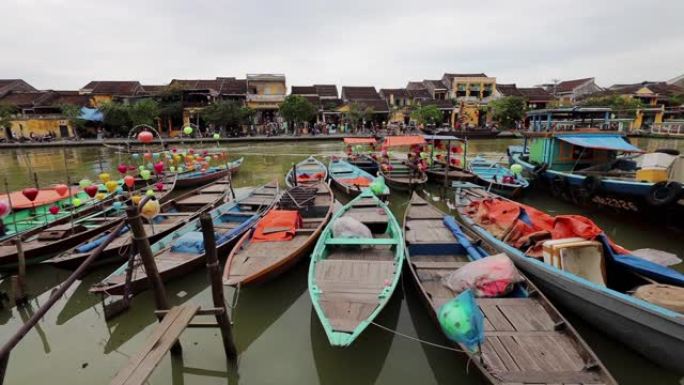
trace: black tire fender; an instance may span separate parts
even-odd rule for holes
[[[548,169],[548,165],[547,163],[543,163],[539,165],[538,165],[533,168],[532,172],[534,175],[538,175],[544,172]]]
[[[588,195],[593,195],[601,186],[601,179],[597,177],[593,176],[586,176],[582,182],[582,188],[585,190]]]
[[[649,204],[653,206],[660,207],[668,205],[672,203],[682,195],[682,185],[677,182],[667,182],[663,181],[654,184],[651,188],[646,196],[646,199]]]
[[[675,156],[679,156],[680,155],[680,151],[675,149],[657,149],[653,152],[658,153],[662,153]]]

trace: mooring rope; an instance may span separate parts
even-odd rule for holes
[[[461,353],[467,353],[466,351],[448,346],[428,341],[399,332],[377,323],[371,320],[371,324],[380,328],[386,331],[404,338],[418,342],[427,345],[443,349]]]

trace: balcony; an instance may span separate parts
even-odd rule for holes
[[[275,95],[267,95],[251,94],[247,94],[247,102],[264,103],[281,103],[284,101],[285,95],[281,94]]]

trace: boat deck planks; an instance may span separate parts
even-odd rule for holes
[[[140,385],[144,384],[166,354],[176,342],[183,331],[188,325],[200,309],[200,305],[184,305],[182,306],[176,306],[169,310],[161,322],[147,340],[140,351],[130,358],[128,362],[117,374],[110,383],[110,385]]]

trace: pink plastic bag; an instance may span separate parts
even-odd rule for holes
[[[498,254],[474,261],[467,264],[463,267],[442,278],[442,283],[452,290],[458,293],[465,291],[467,289],[472,289],[477,297],[498,297],[503,296],[509,293],[513,290],[515,284],[521,282],[523,279],[517,271],[512,261],[504,254]]]

